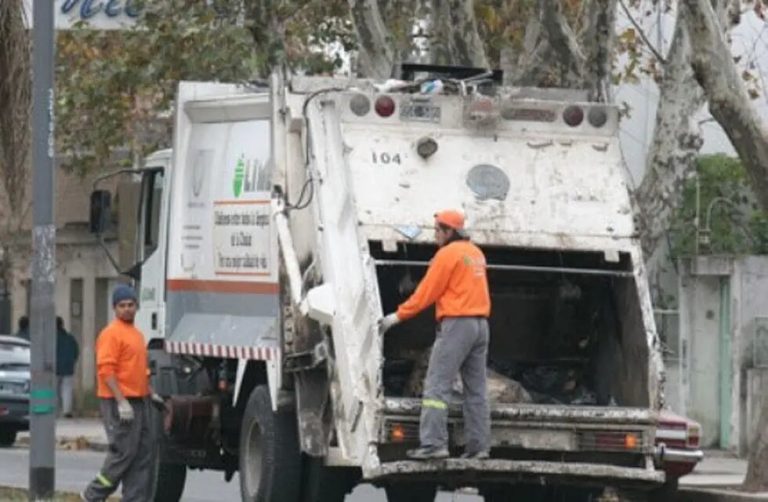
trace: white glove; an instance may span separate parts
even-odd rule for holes
[[[134,418],[134,412],[132,407],[130,403],[127,399],[123,399],[117,403],[118,413],[121,422],[131,422]]]
[[[398,317],[396,313],[390,313],[378,321],[379,332],[381,336],[386,333],[390,328],[400,323],[400,319]]]

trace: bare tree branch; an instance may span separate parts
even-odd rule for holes
[[[682,17],[685,13],[679,11],[669,52],[662,69],[663,74],[659,87],[659,101],[657,108],[654,133],[649,150],[645,177],[633,196],[638,207],[639,227],[644,255],[650,258],[667,232],[675,210],[680,204],[686,179],[695,167],[695,161],[702,143],[699,125],[692,119],[704,104],[703,92],[696,82],[690,64],[690,46]]]
[[[29,163],[31,99],[30,37],[24,21],[23,5],[21,0],[8,0],[0,2],[0,111],[0,194],[4,200],[0,205],[0,247],[4,251],[0,267],[0,278],[7,284],[12,273],[15,247],[19,244],[19,236],[24,224],[30,203],[28,199],[27,188],[29,176]]]
[[[666,61],[657,48],[651,43],[642,27],[636,21],[626,5],[623,0],[617,0],[621,6],[623,11],[631,23],[637,31],[639,35],[645,44],[656,59],[662,64],[666,64]]]
[[[451,64],[487,68],[488,64],[483,43],[478,32],[473,6],[473,0],[431,0],[433,38],[430,46],[432,59],[436,64]]]
[[[768,209],[768,133],[762,120],[753,107],[740,73],[733,60],[729,46],[724,35],[723,22],[709,0],[683,0],[681,4],[690,38],[692,53],[691,62],[696,79],[703,89],[709,104],[709,111],[723,128],[739,156],[747,172],[759,203],[763,209]]]
[[[359,50],[359,58],[362,72],[365,76],[373,78],[387,78],[391,76],[395,62],[395,56],[393,39],[383,21],[377,0],[349,0],[350,9],[360,45]]]
[[[563,14],[559,0],[538,0],[539,12],[542,28],[542,33],[546,36],[553,55],[555,59],[553,63],[559,75],[559,87],[583,88],[586,59],[576,35]]]
[[[616,16],[616,6],[617,0],[592,0],[585,3],[585,7],[582,13],[582,29],[579,35],[579,42],[585,55],[584,87],[590,90],[591,99],[597,101],[610,101],[609,91],[610,87],[611,68],[614,52]]]

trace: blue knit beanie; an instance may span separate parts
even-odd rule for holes
[[[131,287],[127,285],[121,284],[116,287],[113,291],[112,296],[112,307],[116,306],[120,302],[126,300],[132,300],[137,303],[137,298],[135,290]]]

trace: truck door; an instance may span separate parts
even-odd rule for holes
[[[163,337],[164,305],[165,250],[164,242],[165,222],[161,215],[166,213],[162,209],[164,204],[166,175],[165,166],[159,164],[155,170],[153,164],[144,173],[141,181],[140,204],[138,214],[139,222],[136,243],[138,247],[136,253],[141,269],[137,285],[140,305],[136,319],[137,326],[144,334],[147,340]]]

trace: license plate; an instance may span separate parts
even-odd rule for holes
[[[577,450],[575,436],[571,432],[565,431],[534,431],[522,429],[512,429],[508,430],[501,430],[494,433],[495,439],[505,445],[534,450],[563,451],[573,451]]]
[[[438,123],[440,122],[441,112],[440,108],[429,102],[424,102],[413,101],[402,103],[400,109],[400,119],[404,121],[431,122]]]

